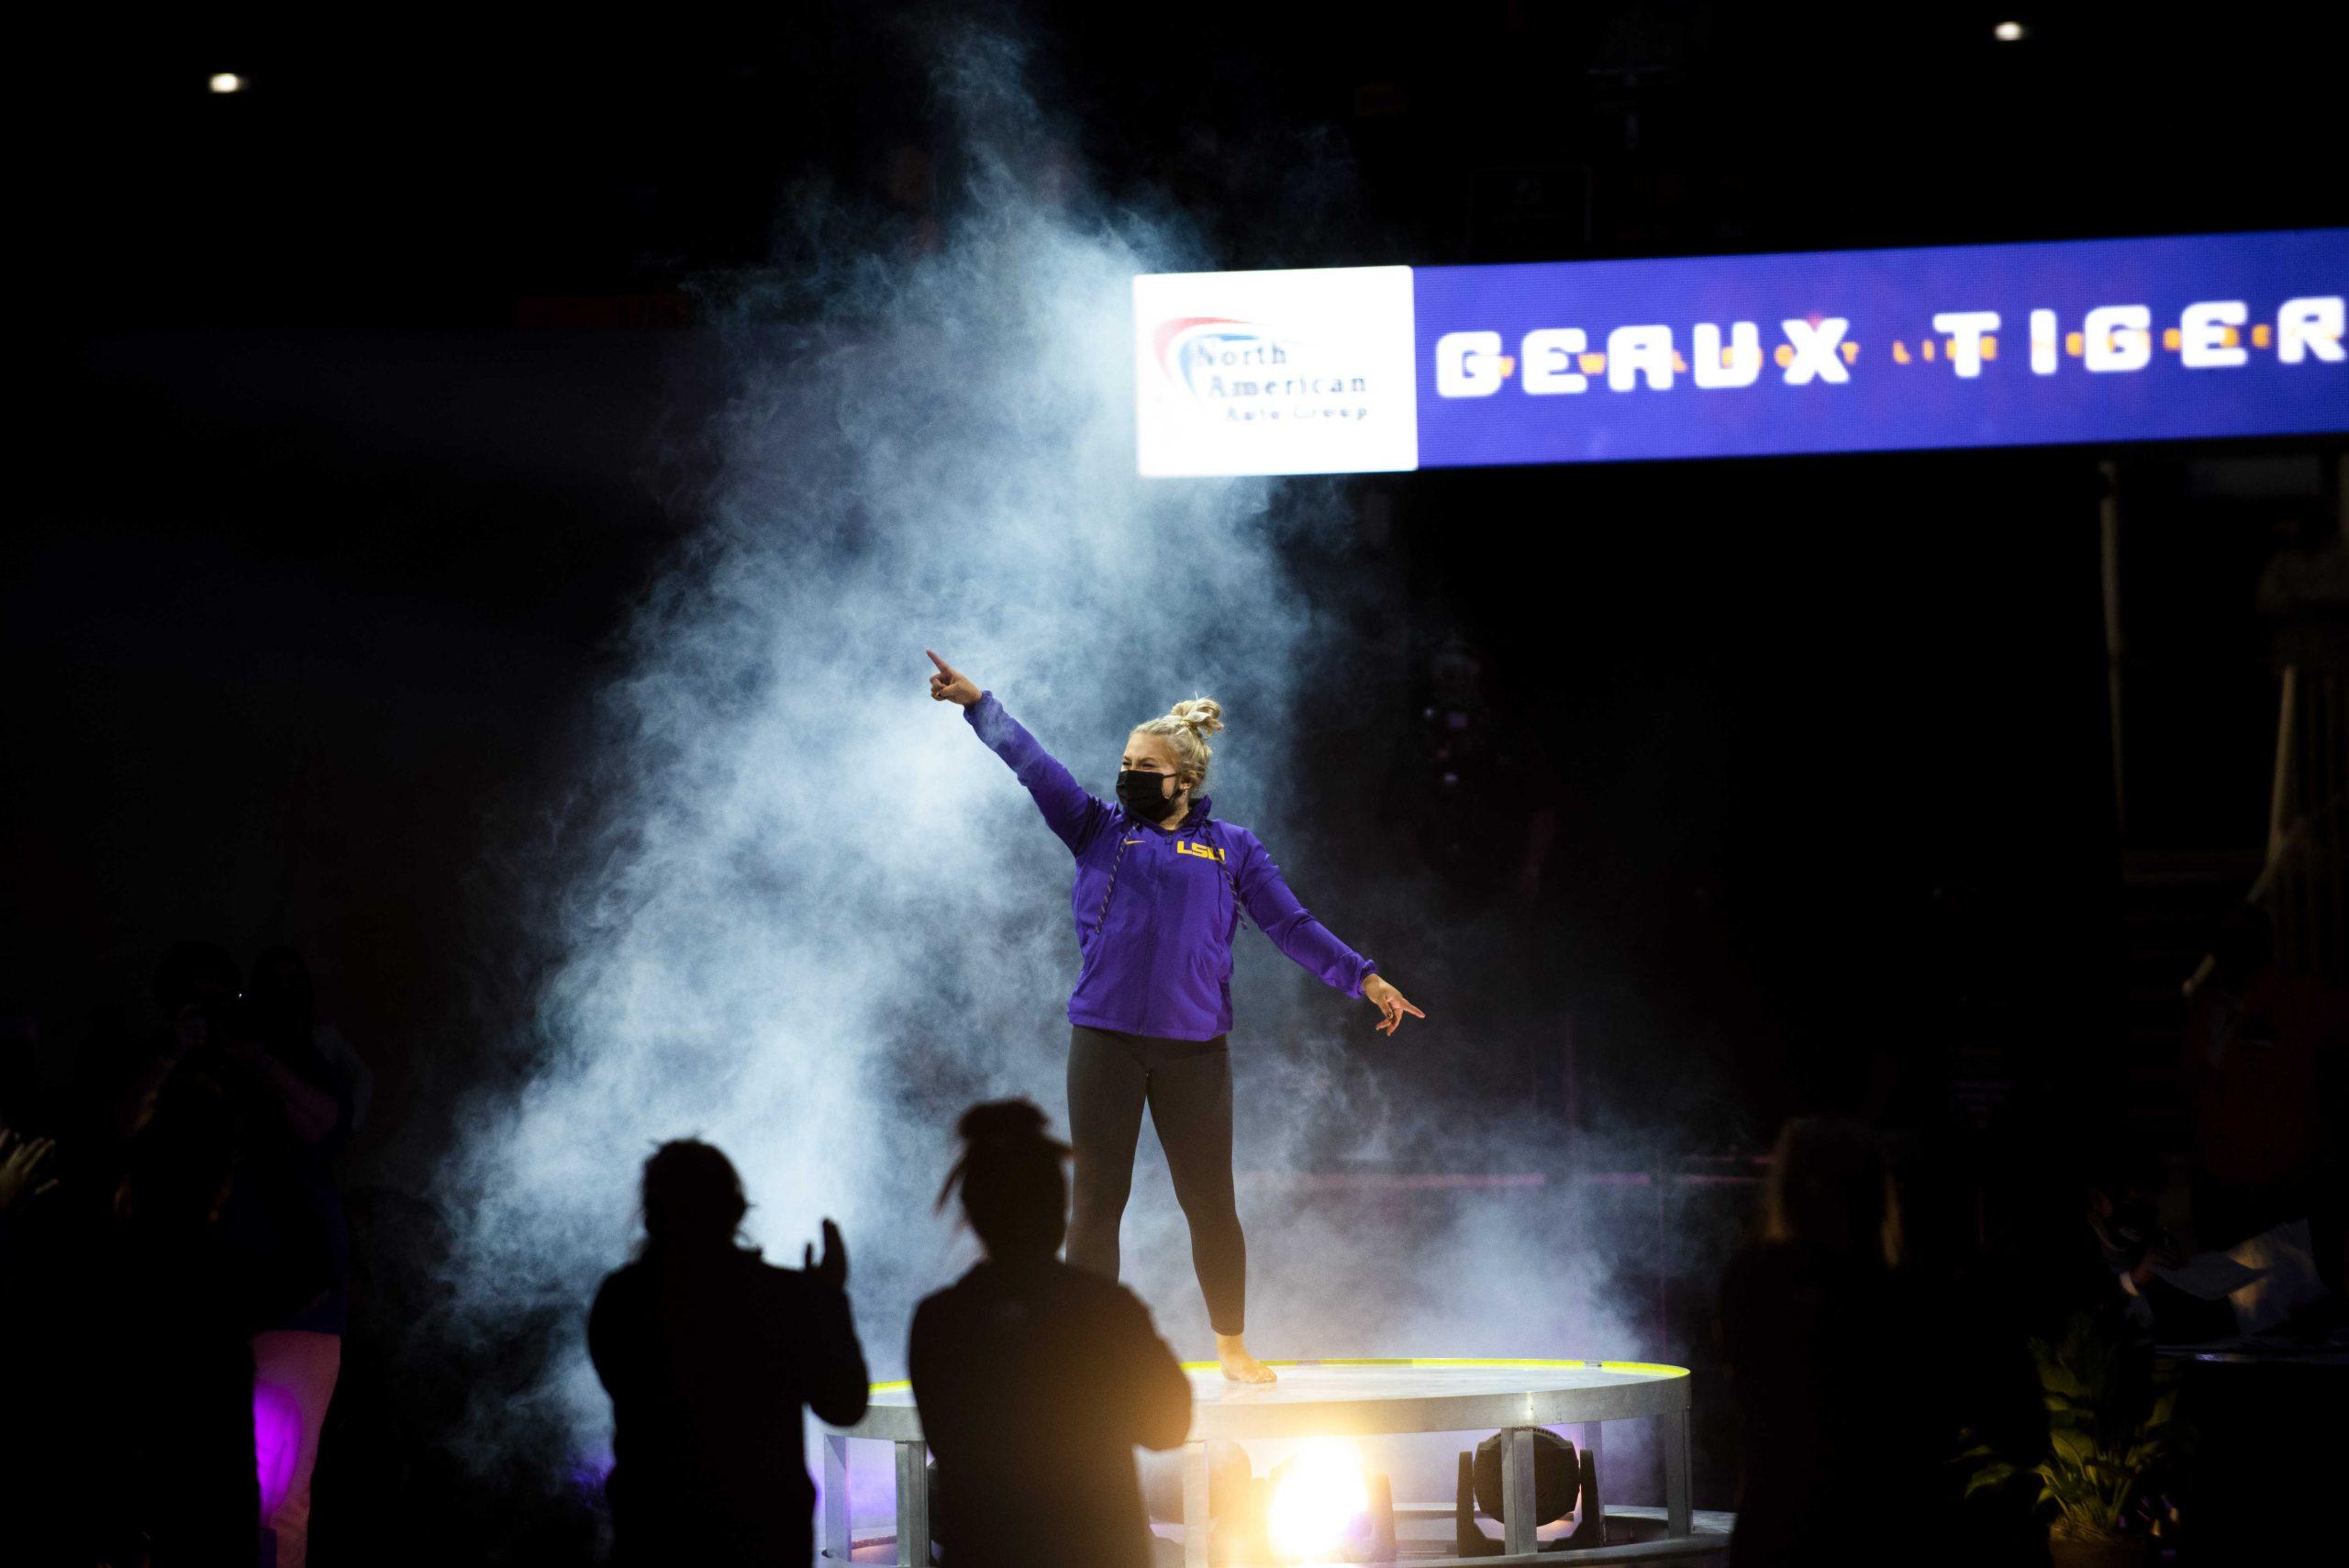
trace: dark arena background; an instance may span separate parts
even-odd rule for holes
[[[1133,725],[1216,697],[1215,816],[1252,828],[1310,911],[1420,1010],[1394,1031],[1242,925],[1232,944],[1233,1185],[1248,1240],[1248,1340],[1282,1393],[1224,1384],[1164,1154],[1141,1138],[1121,1274],[1194,1376],[1193,1439],[1138,1462],[1160,1562],[1438,1561],[1553,1549],[1685,1562],[2295,1562],[2342,1471],[2343,1118],[2349,1100],[2349,487],[2338,295],[2347,291],[2339,17],[2303,7],[1617,5],[1129,8],[1037,4],[578,15],[506,33],[484,14],[307,22],[50,19],[21,35],[19,469],[1,541],[0,1244],[14,1562],[507,1563],[730,1560],[696,1544],[738,1471],[794,1556],[803,1527],[861,1562],[930,1562],[908,1319],[982,1253],[941,1188],[974,1102],[1026,1095],[1068,1135],[1069,862],[1024,789],[930,687],[935,649],[1108,801]],[[2208,438],[2000,436],[1976,446],[1671,459],[1143,478],[1137,456],[1136,276],[1302,268],[1447,267],[2323,231],[2298,404]],[[763,1317],[712,1349],[773,1430],[700,1476],[690,1527],[626,1499],[681,1449],[630,1448],[587,1341],[589,1304],[644,1245],[646,1157],[684,1138],[723,1150],[751,1205],[742,1237],[789,1268],[837,1220],[874,1405],[844,1441],[769,1364],[818,1340]],[[1075,1483],[988,1557],[941,1448],[936,1561],[1067,1562]],[[1072,1344],[1024,1374],[1087,1418],[1125,1396]]]

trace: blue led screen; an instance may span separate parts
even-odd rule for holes
[[[2349,291],[2349,230],[1630,261],[1413,269],[1419,467],[2290,434],[2349,430],[2349,365],[2343,364],[2342,295]]]

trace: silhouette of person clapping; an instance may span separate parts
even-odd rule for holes
[[[1737,1521],[1728,1557],[1733,1568],[1793,1562],[1835,1564],[1884,1561],[1883,1541],[1901,1539],[1900,1562],[1923,1564],[1951,1562],[1954,1498],[1937,1485],[1957,1447],[1956,1399],[1952,1385],[1965,1337],[1943,1320],[1900,1263],[1900,1215],[1889,1159],[1876,1135],[1863,1123],[1835,1117],[1787,1122],[1776,1146],[1763,1205],[1765,1239],[1742,1250],[1724,1273],[1720,1323],[1738,1417],[1742,1481]],[[1883,1381],[1898,1372],[1898,1396],[1886,1398]]]
[[[1131,1450],[1173,1448],[1185,1440],[1190,1422],[1190,1384],[1140,1300],[1115,1282],[1057,1261],[1067,1223],[1066,1146],[1047,1137],[1042,1112],[1023,1099],[978,1105],[965,1114],[957,1128],[966,1146],[939,1197],[941,1208],[959,1185],[964,1213],[988,1255],[954,1284],[924,1299],[912,1320],[908,1358],[912,1387],[937,1468],[933,1529],[949,1568],[1066,1564],[1070,1568],[1146,1568],[1151,1543]]]
[[[617,1560],[633,1568],[649,1563],[788,1564],[801,1568],[810,1560],[813,1491],[802,1448],[803,1405],[834,1426],[852,1423],[864,1414],[868,1375],[844,1290],[848,1263],[838,1229],[826,1219],[821,1261],[808,1248],[802,1271],[774,1267],[737,1240],[746,1204],[738,1173],[721,1151],[695,1140],[666,1142],[644,1163],[641,1192],[646,1240],[638,1260],[611,1273],[598,1291],[587,1325],[591,1357],[614,1406],[616,1465],[608,1483]]]

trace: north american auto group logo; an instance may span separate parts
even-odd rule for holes
[[[1361,421],[1369,417],[1375,402],[1374,378],[1326,346],[1244,319],[1192,316],[1161,322],[1153,335],[1154,357],[1169,383],[1216,420],[1233,425],[1303,424]]]

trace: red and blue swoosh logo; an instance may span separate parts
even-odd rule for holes
[[[1235,318],[1211,317],[1178,317],[1161,323],[1153,334],[1153,354],[1168,380],[1197,396],[1205,396],[1198,378],[1214,368],[1216,360],[1229,350],[1275,344],[1279,340],[1263,325]]]

